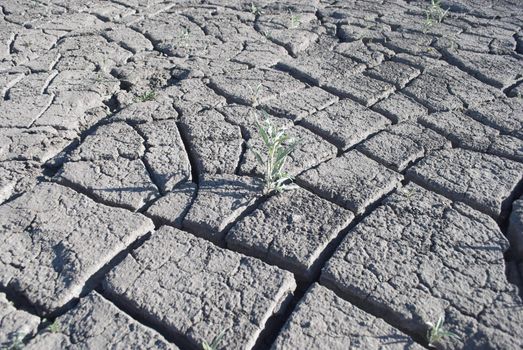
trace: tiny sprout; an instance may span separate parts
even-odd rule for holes
[[[251,13],[255,15],[261,15],[262,13],[260,9],[252,2],[251,3]]]
[[[443,338],[448,337],[452,337],[457,338],[458,336],[454,333],[449,331],[444,328],[444,317],[439,317],[438,321],[434,324],[430,323],[431,322],[427,323],[430,327],[427,333],[427,340],[429,346],[434,347],[436,343],[440,342]]]
[[[60,324],[58,320],[55,320],[54,322],[48,325],[47,330],[52,333],[56,333],[60,332]]]
[[[445,10],[442,9],[441,4],[441,0],[431,0],[431,4],[429,8],[425,12],[426,17],[425,22],[425,28],[424,30],[425,32],[436,23],[441,23],[447,14],[449,10],[449,7]]]
[[[251,96],[252,102],[255,106],[256,105],[259,103],[259,97],[262,86],[262,83],[258,83],[253,89],[249,84],[248,86],[251,91],[251,92],[252,98]]]
[[[156,96],[156,93],[153,91],[146,91],[148,92],[144,92],[142,95],[138,96],[137,100],[140,102],[145,102],[155,100]]]
[[[219,345],[221,342],[224,336],[226,331],[225,330],[221,332],[221,333],[214,337],[210,344],[208,343],[204,340],[202,344],[202,350],[218,350]]]
[[[298,28],[301,23],[301,17],[298,15],[294,14],[290,11],[289,11],[291,26],[290,24],[290,28]]]

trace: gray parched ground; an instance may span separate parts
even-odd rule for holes
[[[0,349],[164,349],[197,350],[222,335],[214,349],[449,349],[523,349],[523,0],[0,0]],[[277,194],[263,195],[263,172],[253,151],[264,152],[257,126],[263,110],[274,125],[300,141],[284,168],[295,178],[297,189]],[[444,319],[442,337],[426,336],[438,319]]]

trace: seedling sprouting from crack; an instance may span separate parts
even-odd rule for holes
[[[253,89],[249,84],[248,86],[251,91],[251,98],[253,105],[257,105],[259,102],[259,97],[262,86],[261,82],[260,84],[259,82]]]
[[[449,331],[444,328],[444,317],[440,317],[436,323],[437,324],[427,323],[430,327],[427,333],[427,339],[429,347],[435,347],[435,344],[441,341],[443,338],[450,337],[459,338],[456,334]]]
[[[60,332],[60,324],[58,320],[56,319],[55,321],[47,326],[47,330],[52,333],[56,333]]]
[[[426,17],[424,25],[424,32],[427,32],[429,28],[431,28],[434,24],[443,22],[444,17],[448,14],[449,8],[443,10],[441,6],[441,0],[431,0],[431,4],[429,8],[425,12]]]
[[[262,122],[256,121],[258,132],[264,144],[266,151],[265,157],[262,157],[260,153],[253,149],[252,150],[257,160],[263,168],[265,172],[264,177],[264,194],[269,194],[275,191],[279,193],[286,190],[295,189],[296,185],[292,184],[293,176],[283,171],[288,156],[296,149],[298,142],[287,135],[284,128],[276,128],[269,119],[267,113],[264,112],[265,120]]]
[[[187,47],[189,42],[190,30],[189,28],[184,28],[181,32],[180,34],[181,40],[185,48],[186,47]]]
[[[251,13],[255,15],[256,16],[258,16],[262,14],[262,12],[252,1],[251,3]]]
[[[221,332],[221,333],[214,337],[210,344],[208,343],[204,340],[202,344],[202,349],[205,350],[218,350],[220,344],[224,336],[226,331],[225,330]]]
[[[142,95],[138,96],[137,101],[141,102],[145,102],[155,100],[156,96],[156,93],[153,91],[147,91],[146,93],[145,91]]]
[[[266,31],[262,31],[261,34],[266,38],[269,40],[273,39],[272,38],[272,36],[270,32]]]
[[[290,11],[289,10],[290,22],[290,27],[291,29],[299,27],[299,26],[301,23],[301,16],[295,14]]]

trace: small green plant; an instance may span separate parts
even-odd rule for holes
[[[435,24],[437,23],[441,23],[448,12],[449,8],[443,10],[441,6],[441,0],[431,0],[431,4],[429,8],[425,12],[426,17],[424,25],[425,28],[424,31],[425,32]]]
[[[177,36],[179,39],[181,46],[187,49],[188,46],[190,42],[190,29],[185,27],[181,29],[180,29],[177,35]]]
[[[156,96],[156,93],[153,91],[148,91],[146,92],[145,92],[141,95],[137,97],[137,100],[140,102],[145,102],[155,100]]]
[[[183,41],[185,42],[187,41],[190,34],[190,29],[188,28],[184,28],[181,32],[181,36]]]
[[[283,171],[287,157],[296,149],[298,142],[287,135],[284,128],[276,128],[271,122],[265,112],[265,119],[261,124],[257,119],[256,123],[259,134],[262,139],[267,152],[264,158],[259,152],[252,150],[258,162],[263,166],[265,173],[265,177],[264,194],[268,194],[274,191],[279,192],[296,188],[292,182],[294,178],[289,174]]]
[[[427,323],[430,327],[427,333],[427,339],[429,347],[434,347],[436,343],[437,343],[446,337],[452,337],[457,338],[457,335],[449,331],[444,328],[444,317],[440,317],[436,323],[437,324]]]
[[[269,40],[273,39],[272,38],[272,36],[271,32],[267,31],[262,31],[261,34],[266,38]]]
[[[252,1],[251,3],[251,10],[250,10],[252,14],[255,14],[253,15],[257,16],[262,14],[262,12]]]
[[[290,27],[288,28],[298,28],[301,23],[301,16],[295,14],[290,11],[289,10],[290,22]]]
[[[259,102],[259,97],[262,86],[263,86],[262,83],[258,83],[253,89],[249,84],[248,86],[251,92],[251,97],[252,103],[253,105],[257,105]]]
[[[60,324],[58,320],[56,319],[55,321],[47,326],[47,330],[52,333],[56,333],[60,332]]]
[[[202,344],[202,349],[205,350],[218,350],[220,344],[224,336],[226,331],[225,330],[221,332],[221,333],[214,337],[210,344],[208,343],[204,340]]]

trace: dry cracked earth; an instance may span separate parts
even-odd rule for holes
[[[523,345],[523,303],[519,289],[523,284],[523,3],[519,0],[442,0],[440,10],[449,9],[441,21],[431,19],[430,1],[386,0],[290,0],[286,1],[194,0],[1,0],[0,9],[0,342],[5,349],[196,349],[223,333],[218,349],[421,349],[429,346],[426,336],[429,325],[444,316],[446,329],[456,334],[434,344],[439,349],[521,349]],[[301,142],[286,164],[300,188],[277,195],[262,196],[261,175],[253,150],[264,150],[255,123],[263,109],[274,123]]]

